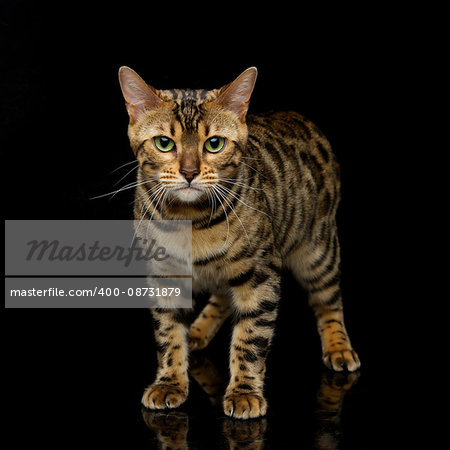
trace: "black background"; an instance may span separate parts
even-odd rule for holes
[[[351,339],[362,360],[361,377],[346,397],[339,427],[344,448],[366,448],[400,436],[396,411],[405,410],[404,336],[395,323],[403,312],[402,277],[398,272],[402,230],[396,219],[407,208],[397,163],[403,156],[401,110],[404,105],[403,67],[408,53],[408,36],[396,37],[397,21],[386,11],[307,10],[303,5],[290,10],[259,5],[264,11],[248,11],[229,5],[210,12],[193,5],[181,9],[173,4],[162,8],[112,4],[94,10],[92,5],[52,5],[28,2],[8,2],[3,20],[5,66],[2,70],[2,132],[7,141],[2,146],[4,174],[4,211],[6,219],[131,219],[133,194],[130,190],[111,198],[90,199],[110,191],[129,168],[111,171],[134,159],[125,134],[128,120],[116,75],[121,64],[130,66],[155,88],[218,88],[232,80],[249,66],[257,66],[259,73],[249,112],[273,109],[297,110],[313,120],[330,140],[342,168],[343,198],[339,212],[345,313]],[[120,444],[132,448],[153,448],[156,444],[155,434],[146,426],[141,416],[140,396],[155,374],[155,355],[149,312],[144,310],[11,310],[5,310],[8,427],[19,447],[32,443],[55,447],[70,443],[80,446]],[[311,447],[316,429],[315,396],[322,374],[319,339],[304,295],[286,273],[276,337],[268,363],[267,392],[270,406],[264,438],[266,448]],[[182,409],[189,418],[189,441],[192,448],[226,448],[222,411],[211,408],[194,382],[190,400]],[[229,328],[224,327],[207,354],[226,374]],[[130,173],[118,186],[134,180]]]

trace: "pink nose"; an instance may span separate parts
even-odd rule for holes
[[[198,169],[194,169],[180,168],[180,173],[182,173],[188,182],[191,183],[192,181],[200,172]]]

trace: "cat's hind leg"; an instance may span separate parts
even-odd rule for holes
[[[190,328],[189,335],[189,346],[190,350],[200,350],[205,348],[216,334],[224,322],[230,315],[232,310],[230,299],[222,296],[212,295],[208,302]]]
[[[293,251],[286,259],[286,263],[296,278],[307,291],[309,303],[313,310],[316,318],[322,346],[323,362],[327,367],[336,371],[348,370],[355,371],[361,366],[358,356],[352,347],[344,322],[339,268],[340,258],[338,237],[334,223],[330,223],[326,226],[320,226],[310,242]]]

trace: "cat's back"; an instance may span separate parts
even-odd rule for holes
[[[298,112],[292,111],[269,111],[259,114],[250,114],[247,119],[247,123],[250,135],[259,134],[262,132],[261,128],[269,131],[272,135],[279,134],[289,137],[298,137],[300,136],[307,139],[310,139],[312,135],[312,128],[316,128],[318,133],[321,133],[314,124]]]
[[[249,136],[245,164],[250,165],[264,192],[271,216],[274,229],[279,230],[280,241],[289,242],[287,235],[294,230],[306,228],[320,216],[333,214],[340,195],[339,167],[332,152],[329,141],[315,124],[297,112],[270,112],[258,115],[249,115],[247,120]]]
[[[254,144],[263,146],[268,145],[277,144],[284,153],[288,156],[293,156],[302,152],[306,152],[310,154],[316,154],[324,163],[328,163],[334,159],[329,142],[325,136],[321,131],[313,122],[302,115],[294,111],[271,111],[266,113],[255,115],[249,115],[247,121],[250,139]]]
[[[268,173],[270,179],[292,186],[295,179],[303,184],[312,182],[314,186],[309,186],[318,192],[331,184],[339,188],[339,168],[329,142],[325,136],[313,122],[296,112],[272,112],[256,115],[250,115],[247,120],[249,136],[248,141],[248,158],[247,162]]]

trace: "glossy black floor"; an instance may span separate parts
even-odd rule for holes
[[[359,373],[331,373],[320,362],[320,345],[313,318],[302,293],[293,291],[293,281],[286,276],[277,332],[268,360],[266,392],[270,408],[266,417],[247,421],[228,419],[221,409],[221,396],[228,377],[227,361],[230,326],[226,324],[206,350],[191,356],[191,382],[189,399],[180,408],[170,411],[151,411],[141,408],[140,399],[144,389],[155,376],[155,355],[149,310],[8,310],[6,327],[9,345],[4,356],[6,384],[7,433],[13,437],[18,448],[43,445],[51,449],[69,444],[79,448],[178,448],[202,449],[251,448],[314,448],[326,450],[344,448],[375,448],[388,442],[393,443],[400,432],[395,414],[403,409],[399,394],[401,385],[383,346],[377,351],[380,340],[364,320],[355,320],[351,298],[348,302],[348,326],[354,345],[362,358],[362,367]],[[391,366],[391,371],[379,370],[379,360]]]

